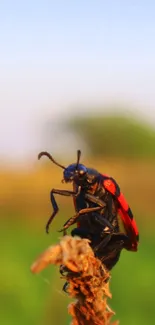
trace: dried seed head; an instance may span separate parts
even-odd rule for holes
[[[111,324],[110,320],[114,313],[107,304],[107,298],[111,298],[111,294],[109,290],[109,283],[110,275],[99,259],[95,257],[87,239],[81,239],[77,237],[66,236],[62,238],[59,244],[49,247],[34,263],[31,268],[32,273],[38,273],[50,264],[63,265],[65,273],[66,274],[61,277],[68,282],[67,291],[72,298],[76,298],[76,302],[71,303],[68,308],[68,312],[72,317],[72,321],[71,325],[117,325],[117,322]]]

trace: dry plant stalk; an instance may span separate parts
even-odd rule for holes
[[[76,301],[70,304],[68,308],[69,313],[72,317],[71,325],[95,325],[93,324],[102,325],[117,325],[119,322],[111,323],[110,321],[114,313],[109,307],[107,303],[107,298],[111,298],[111,295],[109,291],[109,285],[108,281],[110,277],[109,273],[105,268],[99,259],[95,258],[94,254],[89,244],[89,240],[85,239],[81,239],[77,237],[66,236],[61,239],[59,244],[49,247],[34,263],[31,267],[31,271],[34,273],[38,273],[50,264],[60,265],[64,265],[67,270],[65,275],[61,277],[66,280],[69,285],[67,291],[71,297],[76,298]]]

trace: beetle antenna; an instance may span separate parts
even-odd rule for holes
[[[38,155],[38,159],[39,159],[43,156],[47,156],[52,162],[63,169],[64,169],[66,168],[62,165],[56,162],[53,158],[48,152],[44,151],[42,153],[41,151]]]
[[[81,150],[77,150],[77,162],[76,169],[78,169],[78,167],[81,155]]]

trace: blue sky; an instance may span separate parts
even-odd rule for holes
[[[75,1],[24,1],[2,1],[0,3],[0,110],[1,114],[0,125],[0,149],[3,157],[14,157],[23,158],[39,149],[42,142],[41,124],[50,119],[54,121],[59,117],[74,113],[74,106],[79,107],[79,111],[88,110],[88,107],[110,105],[114,103],[122,103],[127,105],[128,109],[155,122],[155,93],[154,89],[155,81],[155,1],[122,1],[96,1]]]

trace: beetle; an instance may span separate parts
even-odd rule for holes
[[[54,159],[48,152],[44,151],[39,153],[38,158],[39,159],[43,156],[47,156],[52,162],[64,170],[62,182],[65,183],[73,183],[73,191],[56,189],[51,189],[50,197],[53,208],[53,212],[46,225],[46,232],[48,233],[50,224],[57,213],[59,209],[54,195],[56,194],[73,197],[76,214],[68,220],[64,225],[62,231],[66,231],[70,226],[77,222],[77,228],[72,231],[72,235],[78,235],[84,238],[89,238],[92,242],[92,246],[100,258],[109,251],[108,256],[113,255],[113,263],[117,262],[122,248],[132,251],[137,251],[139,236],[138,229],[131,210],[124,196],[115,180],[107,175],[99,173],[98,171],[92,168],[89,168],[80,163],[81,151],[77,149],[77,162],[71,164],[67,167],[65,167],[54,160]],[[119,224],[118,215],[119,215],[122,221],[125,232],[121,233]]]

